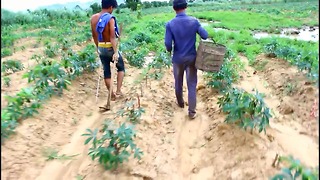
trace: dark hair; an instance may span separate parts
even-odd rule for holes
[[[187,1],[185,0],[174,0],[173,3],[173,8],[175,11],[182,10],[187,8]]]
[[[183,4],[181,4],[174,6],[173,7],[174,10],[177,11],[182,10],[187,8],[187,3]]]
[[[117,8],[118,6],[117,1],[115,0],[102,0],[101,3],[102,9],[106,9],[112,6],[113,8]]]

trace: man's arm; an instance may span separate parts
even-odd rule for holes
[[[112,45],[113,49],[115,53],[118,51],[116,38],[115,31],[115,22],[114,18],[111,18],[109,22],[109,26],[110,32],[109,30],[110,34],[110,41]]]
[[[166,25],[165,40],[165,42],[166,50],[171,53],[172,49],[172,39],[173,41],[172,33],[168,22]]]
[[[96,31],[94,28],[94,25],[93,20],[94,14],[91,18],[91,29],[92,37],[96,46],[97,49],[98,47],[98,41]]]
[[[201,38],[205,40],[206,39],[208,38],[208,32],[203,28],[198,20],[197,21],[197,25],[198,27],[197,32],[200,36]]]

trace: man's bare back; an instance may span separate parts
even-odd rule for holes
[[[111,37],[115,35],[114,29],[114,26],[115,22],[113,18],[111,18],[107,25],[106,25],[104,30],[103,31],[102,36],[103,34],[103,42],[111,42],[110,39]],[[103,12],[99,12],[101,13],[97,13],[93,15],[92,14],[91,20],[91,24],[92,32],[95,44],[98,46],[98,32],[96,31],[96,27],[99,19]],[[110,32],[110,28],[112,32],[114,33]],[[113,28],[111,28],[112,26]]]

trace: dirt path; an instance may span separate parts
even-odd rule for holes
[[[66,91],[62,98],[54,98],[48,102],[37,117],[26,120],[17,130],[18,134],[6,142],[2,147],[2,178],[10,180],[15,179],[53,179],[65,180],[80,178],[96,180],[104,179],[218,179],[267,179],[279,170],[271,167],[272,162],[276,154],[287,155],[292,154],[310,166],[318,165],[318,145],[308,136],[299,134],[299,130],[295,129],[299,124],[297,120],[296,126],[289,126],[285,123],[289,117],[279,117],[278,97],[274,95],[265,99],[269,107],[275,111],[276,117],[271,120],[271,127],[267,131],[267,135],[246,132],[234,126],[223,123],[225,115],[220,112],[217,103],[218,94],[214,93],[210,88],[205,88],[202,73],[199,72],[198,109],[199,116],[191,122],[187,116],[187,106],[183,109],[177,107],[175,103],[172,71],[168,69],[161,81],[152,80],[151,85],[143,85],[143,93],[141,99],[141,104],[147,112],[142,116],[141,122],[136,126],[137,136],[136,142],[138,147],[142,149],[144,153],[141,160],[131,159],[120,167],[117,173],[104,170],[96,161],[92,161],[87,154],[89,147],[84,145],[85,138],[81,136],[87,128],[100,128],[105,119],[114,117],[117,110],[124,106],[126,98],[134,98],[138,92],[140,96],[140,87],[133,83],[141,71],[128,66],[124,84],[124,90],[126,97],[114,103],[112,111],[102,114],[98,112],[94,94],[96,89],[97,74],[87,74],[75,81],[69,91]],[[239,85],[249,91],[256,86],[260,92],[271,93],[273,92],[263,87],[263,76],[257,75],[252,75],[253,71],[249,66]],[[58,150],[59,154],[78,155],[71,160],[61,161],[62,160],[45,161],[46,157],[41,154],[43,147],[52,147]],[[107,93],[104,86],[102,86],[102,96],[97,105],[102,105]],[[184,91],[185,99],[187,96],[186,85]]]

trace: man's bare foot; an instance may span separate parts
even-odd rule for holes
[[[101,113],[102,112],[109,111],[111,109],[109,105],[108,107],[107,103],[106,105],[102,106],[99,107]]]
[[[116,94],[118,96],[122,96],[124,94],[120,91],[117,91]]]
[[[116,99],[116,94],[114,93],[112,93],[111,97],[111,101],[115,101]]]

